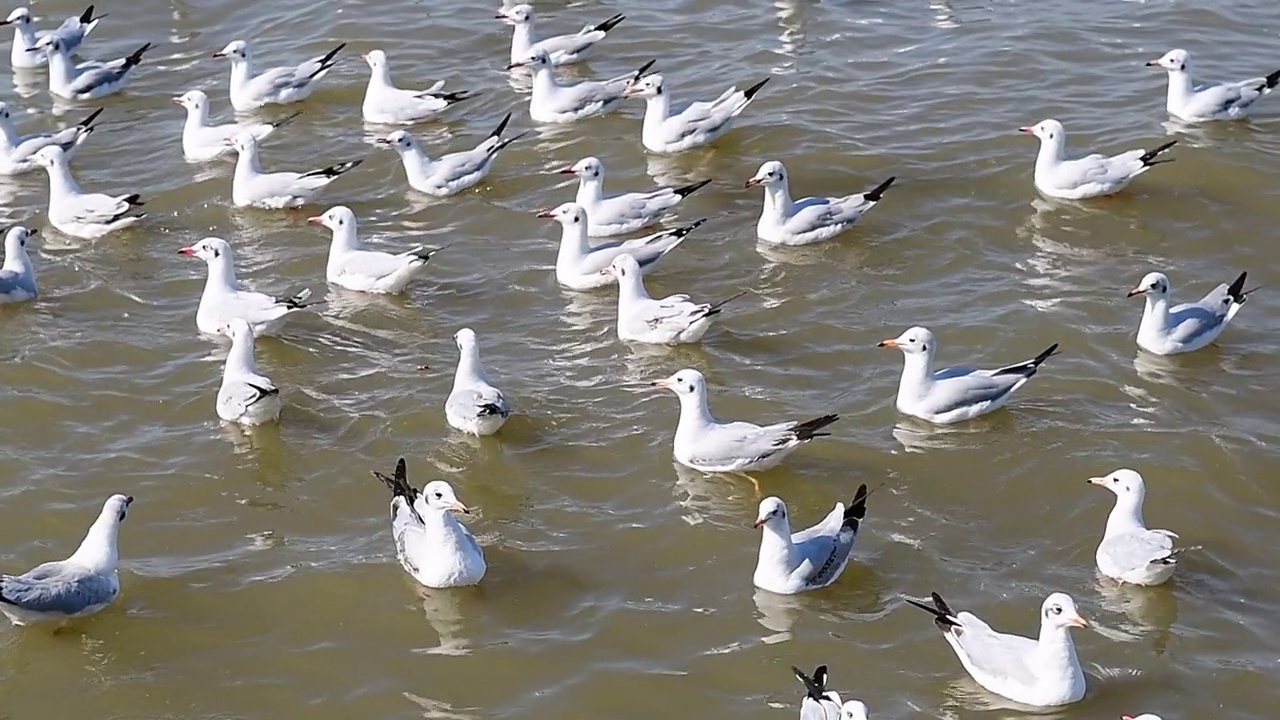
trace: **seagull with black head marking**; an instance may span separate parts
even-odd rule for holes
[[[1244,290],[1247,272],[1243,272],[1229,285],[1223,282],[1197,302],[1171,306],[1171,283],[1162,272],[1149,273],[1128,293],[1128,297],[1144,296],[1146,301],[1144,311],[1137,333],[1137,344],[1142,349],[1157,355],[1172,355],[1196,351],[1212,343],[1235,317],[1251,293],[1259,288]]]
[[[608,32],[625,19],[623,15],[617,14],[596,25],[588,25],[576,34],[568,34],[549,37],[538,40],[535,35],[535,15],[533,7],[528,4],[519,4],[500,12],[494,17],[514,26],[509,61],[513,64],[537,51],[547,52],[551,64],[557,66],[579,62],[591,47],[605,38]]]
[[[144,53],[152,47],[151,43],[146,43],[126,57],[106,62],[88,61],[80,63],[74,63],[64,41],[55,35],[41,37],[28,53],[46,53],[49,65],[49,91],[55,96],[69,100],[82,101],[96,99],[119,91],[124,87],[132,70],[140,64]]]
[[[857,489],[849,506],[838,502],[826,518],[813,527],[792,533],[786,504],[778,497],[768,497],[761,501],[754,527],[763,529],[757,563],[753,577],[754,586],[773,593],[787,595],[824,588],[836,581],[847,565],[862,522],[866,516],[867,486],[863,484]]]
[[[811,197],[793,200],[790,193],[788,172],[780,161],[768,161],[761,165],[756,174],[745,182],[744,187],[748,188],[758,186],[764,188],[764,204],[756,227],[757,237],[765,242],[793,246],[806,245],[831,239],[849,229],[868,211],[877,205],[897,177],[890,177],[869,191],[841,197]]]
[[[391,509],[392,529],[397,558],[404,569],[418,582],[427,588],[451,588],[478,584],[487,572],[482,548],[469,531],[456,518],[453,513],[471,514],[469,508],[458,501],[450,484],[442,480],[430,481],[420,491],[408,484],[405,458],[399,458],[392,478],[374,470],[373,475],[392,492]]]
[[[314,91],[316,83],[334,67],[336,55],[346,46],[344,42],[324,55],[312,58],[295,67],[274,67],[256,74],[252,50],[247,42],[235,39],[213,56],[215,58],[228,58],[231,63],[230,86],[230,101],[235,110],[241,112],[251,111],[269,104],[287,104],[306,100]]]
[[[16,175],[36,169],[39,165],[34,159],[35,153],[46,146],[55,145],[61,148],[68,159],[73,156],[79,145],[85,141],[95,129],[93,124],[101,113],[103,108],[97,109],[80,122],[55,132],[20,135],[13,128],[10,109],[6,103],[0,101],[0,175]]]
[[[669,92],[660,73],[643,76],[644,68],[625,89],[624,97],[646,99],[646,108],[642,128],[642,145],[653,153],[672,154],[711,143],[729,131],[734,121],[754,99],[761,88],[768,82],[769,77],[741,91],[735,86],[729,88],[713,101],[695,101],[673,111]]]
[[[232,319],[241,318],[247,321],[256,337],[279,334],[286,321],[294,314],[314,304],[305,302],[312,294],[308,288],[288,297],[278,297],[242,288],[236,276],[231,245],[221,238],[207,237],[193,245],[179,249],[178,254],[199,258],[207,264],[207,278],[196,313],[196,324],[199,331],[211,335],[223,335]]]
[[[414,136],[403,130],[397,130],[386,137],[375,140],[376,144],[389,147],[396,151],[401,159],[409,185],[416,190],[437,197],[444,197],[454,195],[479,183],[487,177],[498,154],[513,142],[525,136],[528,132],[509,137],[503,137],[511,117],[509,112],[494,130],[475,147],[469,150],[446,154],[434,160],[423,151]]]
[[[1241,81],[1195,85],[1192,79],[1190,54],[1184,49],[1173,49],[1158,59],[1147,62],[1147,66],[1164,68],[1168,75],[1168,87],[1166,105],[1167,113],[1187,122],[1200,122],[1216,120],[1234,120],[1246,117],[1252,105],[1264,96],[1270,94],[1280,82],[1280,69],[1268,75]]]
[[[683,200],[710,183],[709,179],[679,187],[661,187],[648,191],[605,194],[603,187],[605,170],[601,161],[594,157],[587,157],[557,172],[576,175],[580,180],[575,200],[588,214],[588,233],[590,237],[608,237],[634,232],[656,223]]]
[[[14,26],[14,37],[11,49],[11,66],[15,69],[29,69],[43,67],[47,62],[47,58],[43,53],[30,52],[41,38],[52,36],[58,38],[64,48],[69,52],[74,52],[88,35],[107,14],[95,15],[95,5],[90,5],[78,16],[69,17],[58,27],[51,30],[36,30],[35,21],[27,7],[20,7],[12,11],[4,21],[0,21],[0,26],[9,25]]]
[[[588,217],[584,209],[575,203],[565,203],[554,209],[539,212],[536,217],[552,219],[561,224],[562,231],[555,271],[557,280],[561,285],[576,290],[587,290],[605,286],[616,281],[616,277],[602,272],[620,255],[629,253],[636,261],[642,274],[683,242],[689,234],[706,222],[704,218],[687,225],[640,238],[596,244],[589,242]]]
[[[48,216],[50,223],[63,234],[84,239],[94,239],[137,223],[146,215],[142,212],[136,212],[135,208],[144,204],[137,193],[118,195],[83,192],[72,175],[64,152],[58,145],[51,145],[43,148],[32,157],[36,163],[45,169],[49,179],[49,193]]]
[[[512,63],[508,68],[525,67],[532,71],[533,79],[529,110],[531,118],[536,122],[549,123],[567,123],[610,112],[621,105],[626,89],[655,63],[651,60],[635,72],[602,81],[586,81],[575,83],[562,83],[555,76],[549,56],[545,51],[537,50],[530,55]]]
[[[280,415],[282,404],[279,388],[268,378],[257,373],[254,355],[254,332],[246,319],[237,317],[224,324],[220,332],[232,340],[216,402],[216,413],[224,421],[250,427],[276,421]]]
[[[433,117],[459,102],[476,96],[470,91],[442,92],[445,82],[441,80],[424,90],[401,89],[395,86],[391,77],[387,55],[383,50],[373,50],[362,56],[370,68],[371,73],[362,104],[362,117],[368,123],[390,125],[410,125]]]

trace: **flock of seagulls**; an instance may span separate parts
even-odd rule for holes
[[[707,220],[703,219],[620,240],[667,221],[683,200],[712,182],[607,194],[602,161],[588,156],[559,171],[579,178],[575,200],[537,214],[562,226],[554,277],[565,287],[583,291],[617,285],[617,335],[623,341],[664,345],[699,343],[735,296],[699,302],[684,294],[652,298],[642,278]],[[728,88],[714,99],[673,106],[670,89],[650,60],[631,73],[607,79],[572,82],[557,77],[556,68],[579,61],[625,19],[618,14],[573,34],[538,39],[532,6],[519,4],[496,15],[513,27],[508,69],[532,73],[528,115],[536,123],[569,123],[613,111],[631,98],[646,102],[639,140],[650,153],[672,154],[711,143],[728,132],[769,81]],[[1069,631],[1089,627],[1069,595],[1053,592],[1043,601],[1038,639],[998,632],[970,612],[956,612],[935,592],[928,601],[905,600],[929,614],[965,670],[984,688],[1023,705],[1049,707],[1078,702],[1087,685]],[[231,243],[211,236],[177,252],[204,260],[208,277],[194,315],[198,331],[231,342],[215,404],[220,420],[246,426],[278,421],[284,407],[281,389],[254,366],[255,338],[281,334],[289,318],[315,304],[308,288],[279,297],[245,288],[237,281]],[[236,155],[231,194],[234,205],[274,209],[305,206],[362,160],[341,161],[318,169],[263,171],[257,146],[299,117],[298,111],[271,122],[249,116],[213,125],[208,94],[194,88],[172,98],[186,110],[181,153],[195,163]],[[707,381],[698,370],[686,369],[651,384],[674,393],[680,402],[672,452],[678,463],[703,473],[748,474],[773,468],[840,419],[836,414],[761,424],[719,421],[709,412]],[[110,195],[83,191],[70,170],[75,150],[93,134],[101,107],[76,124],[49,133],[17,134],[7,104],[0,103],[0,175],[44,169],[49,179],[48,224],[68,236],[93,240],[136,224],[146,218],[140,194]],[[66,559],[0,578],[0,610],[18,625],[85,616],[108,606],[118,596],[117,536],[133,498],[109,497],[78,550]],[[391,476],[373,473],[391,491],[391,520],[396,556],[407,572],[428,588],[479,584],[486,573],[483,550],[455,514],[469,512],[444,480],[413,488],[402,458]],[[915,326],[879,346],[899,349],[905,358],[895,405],[901,413],[941,425],[967,421],[1002,408],[1057,350],[1056,342],[1032,359],[986,371],[967,366],[935,369],[936,336]],[[836,583],[850,558],[872,494],[862,484],[847,506],[839,502],[819,524],[793,533],[786,503],[774,496],[761,500],[755,525],[762,533],[753,584],[769,592],[792,595]],[[97,100],[122,89],[151,46],[148,42],[124,58],[93,62],[74,57],[104,17],[91,7],[52,30],[38,30],[28,9],[15,10],[0,24],[13,26],[12,67],[48,70],[50,94],[71,101]],[[1174,533],[1144,526],[1144,479],[1131,469],[1088,480],[1116,494],[1095,559],[1099,572],[1120,582],[1151,586],[1169,581],[1183,552]],[[743,184],[764,189],[756,236],[764,243],[799,245],[827,241],[843,233],[880,202],[895,176],[852,196],[792,198],[784,163],[770,159]],[[1246,272],[1195,302],[1170,307],[1171,284],[1164,274],[1152,271],[1128,294],[1146,297],[1136,342],[1143,351],[1166,356],[1199,350],[1218,338],[1253,291],[1244,289]],[[1120,153],[1067,159],[1065,128],[1054,119],[1020,129],[1040,139],[1033,184],[1045,196],[1079,201],[1115,193],[1158,164],[1177,141]],[[401,294],[440,249],[416,245],[396,254],[371,250],[359,240],[356,214],[341,204],[307,220],[332,233],[325,280],[348,291]],[[432,159],[406,129],[396,129],[376,142],[399,153],[410,187],[437,198],[455,195],[485,180],[501,151],[526,133],[509,134],[510,113],[475,146]],[[214,54],[231,62],[228,101],[238,114],[304,101],[341,59],[345,43],[297,65],[258,70],[248,42],[236,39]],[[1193,86],[1188,52],[1175,49],[1148,64],[1168,71],[1167,113],[1188,122],[1238,119],[1280,82],[1280,72],[1239,82]],[[487,378],[475,331],[463,327],[453,336],[460,355],[443,414],[451,428],[479,437],[498,433],[513,412],[513,403]],[[360,114],[371,125],[407,126],[427,121],[474,96],[472,91],[445,92],[443,80],[421,91],[394,86],[386,53],[373,49],[362,56],[371,71]],[[7,231],[0,279],[0,304],[30,302],[39,296],[26,244],[38,231],[18,225]],[[827,690],[827,667],[821,666],[810,676],[792,668],[805,688],[801,720],[868,718],[867,706]]]

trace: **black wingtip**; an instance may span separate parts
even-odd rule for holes
[[[149,41],[136,50],[125,59],[125,67],[131,67],[140,64],[143,54],[153,46]]]
[[[1244,286],[1247,276],[1247,271],[1243,271],[1231,284],[1227,290],[1228,295],[1232,301],[1238,304],[1245,302],[1248,293],[1244,291]]]
[[[437,94],[436,97],[450,104],[455,104],[476,97],[479,93],[467,90]]]
[[[279,388],[271,387],[273,388],[267,388],[251,383],[245,383],[257,392],[259,397],[255,399],[254,403],[263,398],[281,394]]]
[[[844,525],[851,528],[856,531],[861,520],[865,519],[866,513],[866,506],[869,493],[865,483],[859,486],[855,493],[854,497],[844,514]]]
[[[953,627],[960,627],[959,623],[951,619],[954,614],[944,600],[935,592],[931,593],[932,606],[904,596],[903,598],[906,602],[931,614],[934,618],[935,625],[941,632],[946,633]]]
[[[269,123],[273,127],[278,129],[288,123],[302,115],[303,111],[299,110],[279,120]]]
[[[1059,346],[1059,343],[1054,343],[1049,347],[1034,358],[1031,362],[1032,367],[1037,367],[1040,365],[1050,357],[1056,354]]]
[[[745,101],[750,101],[771,78],[767,76],[766,78],[755,84],[743,91]]]
[[[498,125],[490,134],[489,138],[500,138],[505,131],[513,114],[509,112]]]
[[[1157,156],[1165,152],[1179,142],[1175,139],[1145,152],[1139,159],[1143,165],[1149,166],[1173,161],[1172,158],[1161,160],[1156,160]]]
[[[393,477],[389,477],[379,471],[372,471],[373,476],[383,483],[392,493],[393,497],[400,497],[405,500],[411,513],[421,521],[420,517],[414,507],[414,503],[421,493],[408,483],[406,462],[403,457],[398,460],[395,468]]]
[[[708,218],[703,218],[690,223],[689,225],[683,226],[672,231],[677,237],[685,237],[699,227],[707,222]]]
[[[625,15],[621,14],[617,14],[602,22],[593,28],[593,30],[607,33],[625,19]]]
[[[652,59],[646,63],[639,68],[634,74],[634,78],[638,80],[647,72],[649,71],[656,62],[656,59]]]
[[[896,176],[892,176],[876,187],[864,194],[864,199],[868,202],[879,202],[883,195],[893,184],[896,180]]]
[[[725,305],[732,301],[745,295],[748,291],[743,290],[728,297],[710,304],[702,316],[703,318],[713,316],[721,313]]]
[[[146,204],[140,200],[141,196],[137,193],[119,198],[131,206],[142,206]]]
[[[799,441],[807,441],[816,437],[826,436],[830,434],[817,432],[839,420],[839,414],[828,414],[810,420],[799,423],[792,427],[792,431]]]
[[[329,66],[334,57],[347,46],[345,42],[340,44],[328,53],[320,58],[319,65],[324,66]]]
[[[504,413],[503,409],[498,405],[494,403],[484,403],[479,406],[480,410],[480,415],[484,415],[488,416],[495,415],[503,415]]]
[[[76,126],[89,129],[92,124],[100,115],[104,110],[104,108],[98,108]]]
[[[819,701],[824,699],[827,668],[825,665],[820,665],[814,672],[812,677],[808,676],[801,670],[795,666],[791,666],[794,676],[806,687],[806,696],[812,699]]]
[[[95,5],[90,4],[79,17],[80,24],[88,24],[92,22],[94,18]]]
[[[1266,76],[1266,89],[1273,89],[1279,85],[1280,85],[1280,70],[1277,70]]]
[[[357,160],[341,163],[330,166],[306,173],[304,176],[336,177],[349,171],[362,163],[362,158]]]
[[[712,182],[712,179],[706,179],[701,181],[684,186],[673,188],[673,192],[682,198],[687,197],[698,190]]]

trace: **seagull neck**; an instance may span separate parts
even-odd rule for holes
[[[33,23],[14,24],[14,45],[21,49],[22,51],[26,51],[34,45],[38,40]]]
[[[478,382],[488,382],[479,354],[478,347],[471,345],[460,350],[460,355],[455,374],[453,390],[468,387]]]
[[[198,129],[208,126],[208,120],[209,110],[207,105],[201,105],[187,108],[187,115],[185,125],[186,128]]]
[[[1142,511],[1142,499],[1129,495],[1124,496],[1117,496],[1116,503],[1108,517],[1104,534],[1104,539],[1146,529]]]
[[[48,54],[48,66],[51,86],[57,84],[64,86],[69,85],[74,79],[74,67],[70,60],[69,56],[64,52],[52,52]]]
[[[540,96],[552,92],[560,86],[556,79],[552,69],[548,66],[542,66],[537,68],[533,71],[532,86],[533,93]]]
[[[795,549],[791,536],[789,524],[785,518],[772,518],[763,526],[758,557],[758,566],[780,566],[789,570],[794,567],[793,556]]]
[[[581,224],[567,225],[563,226],[557,260],[557,267],[573,267],[590,253],[590,247],[587,235],[587,229]]]
[[[50,201],[60,201],[70,195],[77,195],[82,192],[71,174],[64,155],[59,154],[52,161],[50,165],[45,168],[48,174],[50,183]]]
[[[917,397],[924,395],[933,384],[932,357],[929,352],[922,353],[903,353],[903,370],[900,380],[898,396]]]
[[[1079,663],[1069,628],[1042,623],[1036,649],[1030,663],[1038,667],[1038,674],[1048,674],[1052,672],[1057,675],[1061,675],[1061,668],[1074,669],[1075,674],[1079,672]]]
[[[1037,155],[1036,164],[1037,169],[1046,169],[1060,164],[1064,160],[1065,144],[1062,140],[1056,139],[1042,141]]]
[[[394,87],[391,76],[389,65],[385,64],[381,64],[375,67],[371,67],[371,73],[368,85],[368,90],[391,88]]]
[[[0,118],[0,138],[2,138],[7,148],[11,149],[19,144],[20,139],[15,132],[10,121],[4,118]]]
[[[66,561],[95,571],[110,571],[115,570],[118,558],[117,549],[117,542],[119,526],[119,517],[113,512],[104,510],[91,526],[78,549]]]
[[[680,413],[675,435],[679,436],[689,433],[695,433],[708,426],[715,424],[715,420],[709,411],[705,393],[698,393],[680,394]]]
[[[243,89],[253,77],[253,64],[251,59],[247,58],[236,58],[231,61],[230,80],[230,84],[233,89]]]
[[[646,98],[646,108],[642,128],[642,136],[659,136],[664,124],[669,117],[670,107],[670,99],[666,91]]]
[[[225,255],[220,255],[207,263],[208,274],[204,291],[205,295],[226,293],[238,289],[238,283],[235,274],[233,265]]]
[[[0,266],[0,270],[10,271],[21,275],[25,275],[33,271],[30,259],[24,247],[20,245],[12,249],[6,249],[3,265]]]
[[[337,256],[361,249],[363,245],[358,238],[358,228],[352,224],[349,228],[347,222],[332,231],[330,250],[330,257]]]
[[[254,358],[254,339],[251,331],[249,333],[233,337],[231,345],[224,368],[224,375],[231,376],[256,374],[256,370]]]
[[[1176,103],[1180,104],[1186,100],[1192,93],[1193,87],[1193,81],[1189,73],[1182,70],[1168,71],[1167,103],[1172,104]]]
[[[517,62],[529,55],[534,44],[533,22],[528,22],[516,24],[513,29],[511,48],[511,62]]]
[[[260,175],[261,173],[256,145],[251,144],[244,149],[239,151],[234,172],[235,179],[244,182],[248,180],[255,175]]]
[[[590,207],[599,203],[603,196],[603,179],[599,177],[581,177],[575,200],[576,204],[586,207]]]
[[[642,277],[638,272],[628,272],[624,277],[618,278],[619,296],[619,310],[621,311],[623,307],[637,301],[649,299]]]
[[[1169,303],[1166,295],[1156,295],[1148,293],[1145,297],[1145,304],[1143,316],[1139,328],[1148,327],[1163,328],[1167,326],[1169,313]]]
[[[434,161],[415,143],[406,149],[397,148],[411,185],[418,184],[426,184],[427,177],[431,174],[427,172]]]
[[[777,223],[781,223],[793,213],[793,203],[786,182],[764,185],[764,199],[763,214],[769,217]]]

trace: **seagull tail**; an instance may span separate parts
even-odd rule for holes
[[[1154,562],[1158,564],[1169,565],[1174,565],[1179,561],[1182,554],[1189,551],[1201,550],[1204,546],[1190,546],[1183,548],[1175,549],[1170,554]]]
[[[1244,286],[1247,276],[1247,271],[1243,271],[1231,284],[1227,290],[1227,294],[1235,304],[1243,304],[1249,295],[1263,286],[1257,286],[1249,290],[1244,290]]]
[[[1162,163],[1173,162],[1173,158],[1158,160],[1156,158],[1177,144],[1177,140],[1173,140],[1147,151],[1138,159],[1142,164],[1147,167]]]
[[[707,218],[702,218],[688,225],[677,228],[671,231],[671,234],[678,238],[684,238],[707,221]]]
[[[494,403],[483,403],[479,405],[479,416],[501,416],[505,414],[505,411],[498,405]]]
[[[865,483],[859,486],[850,504],[843,515],[843,526],[848,528],[856,533],[859,527],[861,521],[865,518],[867,498],[869,494]]]
[[[94,16],[95,6],[91,3],[83,12],[79,17],[79,22],[83,25],[87,25],[94,22]],[[104,17],[106,15],[98,16],[98,18]]]
[[[104,108],[98,108],[82,121],[75,126],[81,128],[85,131],[93,130],[92,126],[94,122],[104,110]]]
[[[797,667],[793,666],[791,668],[796,678],[805,686],[807,697],[816,700],[821,701],[824,697],[826,689],[825,684],[827,672],[827,666],[821,665],[815,669],[812,677],[807,675]]]
[[[127,69],[136,66],[141,62],[143,54],[153,46],[149,41],[136,50],[126,58],[122,69]]]
[[[896,180],[896,176],[891,176],[879,185],[863,195],[865,201],[869,203],[875,203],[880,201],[885,192]]]
[[[1280,85],[1280,70],[1276,70],[1265,77],[1265,89],[1268,91],[1273,89],[1278,85]]]
[[[682,198],[685,198],[712,182],[712,179],[707,179],[680,187],[672,188],[673,192]]]
[[[792,426],[791,430],[798,442],[806,442],[816,437],[829,436],[831,433],[823,433],[819,431],[839,420],[839,414],[828,414],[810,420],[798,423]]]
[[[444,101],[449,104],[453,104],[476,97],[480,94],[474,91],[466,90],[444,93],[424,93],[424,95],[432,96]]]
[[[514,142],[528,135],[530,131],[525,131],[511,137],[503,139],[496,143],[489,153],[490,157]]]
[[[710,317],[721,313],[725,305],[734,300],[748,293],[747,289],[723,299],[710,304],[706,306],[706,310],[701,314],[700,319]]]
[[[490,138],[501,138],[507,127],[512,116],[512,113],[508,112],[506,115],[494,130],[489,135]]]
[[[372,471],[373,476],[381,481],[392,493],[393,498],[398,497],[403,499],[410,512],[421,522],[421,518],[414,507],[414,503],[420,494],[419,490],[409,485],[407,478],[406,462],[402,456],[397,462],[393,477],[389,477],[377,471]]]
[[[452,245],[452,243],[434,249],[418,248],[408,253],[412,257],[422,260],[424,263],[429,261],[434,255]]]
[[[943,599],[935,592],[931,592],[931,598],[934,605],[929,605],[904,596],[904,600],[908,603],[929,613],[934,616],[934,623],[944,634],[950,632],[951,627],[959,628],[960,624],[954,619],[955,615]]]
[[[310,303],[306,302],[313,293],[309,288],[305,288],[290,296],[279,299],[276,301],[290,309],[302,309],[314,305],[323,304],[324,300],[320,300]]]
[[[145,203],[140,200],[141,196],[135,193],[119,198],[123,201],[127,203],[132,207],[145,205]]]
[[[333,59],[339,52],[345,48],[346,42],[340,44],[328,53],[317,60],[318,70],[311,77],[315,77],[333,67]]]
[[[341,163],[304,173],[302,177],[316,177],[335,178],[342,174],[351,170],[362,163],[362,159]]]
[[[257,392],[258,396],[248,404],[250,405],[254,404],[263,399],[270,396],[279,395],[280,391],[279,388],[273,387],[264,387],[250,383],[245,384]]]
[[[281,119],[269,123],[272,127],[277,129],[292,121],[303,114],[303,111],[299,110]]]
[[[766,77],[766,78],[744,90],[743,93],[744,99],[740,107],[745,107],[745,105],[752,101],[754,97],[770,79],[770,77]]]
[[[621,14],[618,14],[611,17],[596,26],[591,30],[607,33],[615,27],[625,19],[625,15]]]

